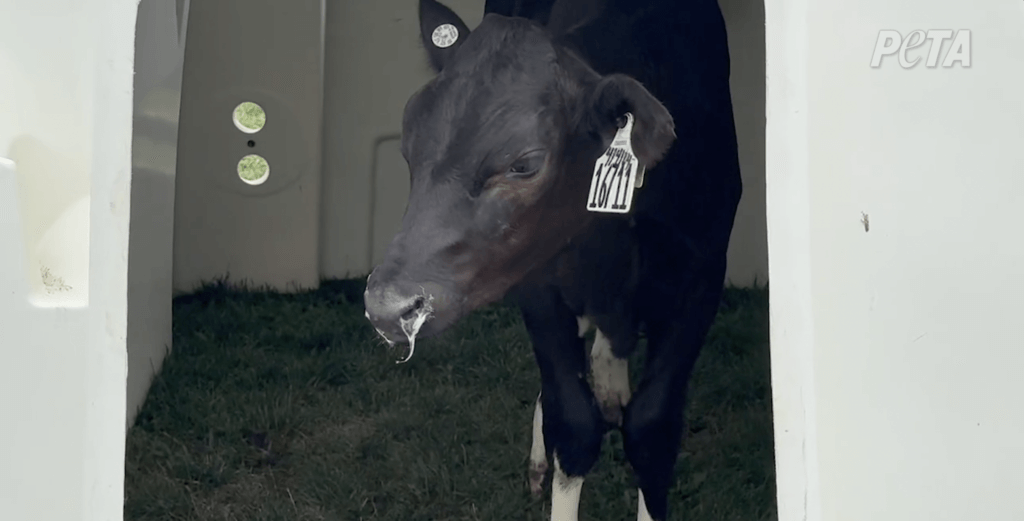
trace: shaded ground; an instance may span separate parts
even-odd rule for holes
[[[539,388],[539,374],[517,311],[499,304],[480,311],[437,340],[421,342],[408,364],[394,364],[401,353],[384,348],[363,318],[360,282],[334,281],[315,291],[294,295],[230,290],[220,283],[174,301],[174,352],[168,358],[127,440],[125,520],[528,520],[547,520],[546,501],[530,500],[526,479],[533,403]],[[767,290],[728,290],[691,385],[690,431],[677,467],[677,482],[672,493],[673,518],[690,521],[775,520],[774,471],[770,405]],[[584,486],[580,520],[636,519],[636,490],[621,451],[621,437],[609,434],[601,459]]]

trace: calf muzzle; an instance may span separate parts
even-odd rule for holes
[[[432,288],[433,284],[418,284],[402,282],[375,280],[372,272],[367,281],[367,288],[364,294],[365,316],[381,336],[390,343],[412,343],[424,324],[432,318],[434,310],[434,294],[438,288]]]

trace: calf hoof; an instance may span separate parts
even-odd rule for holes
[[[543,493],[543,483],[548,467],[547,461],[531,461],[530,463],[528,475],[531,494],[535,499],[541,497]]]

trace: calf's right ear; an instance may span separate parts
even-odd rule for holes
[[[631,138],[631,146],[641,164],[650,169],[662,160],[676,138],[673,118],[664,105],[636,80],[623,74],[611,74],[602,78],[588,90],[583,103],[583,123],[589,131],[599,134],[609,145],[619,127],[617,123],[628,112],[633,115],[634,121]]]
[[[430,63],[435,72],[440,72],[455,51],[470,34],[468,26],[451,9],[435,0],[419,0],[419,13],[421,37],[427,52]]]

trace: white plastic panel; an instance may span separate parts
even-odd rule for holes
[[[57,0],[44,3],[0,1],[0,27],[0,158],[0,204],[0,441],[0,520],[117,520],[122,519],[125,427],[128,239],[131,196],[132,88],[136,3],[131,1],[89,0]]]
[[[189,4],[187,0],[181,3],[181,25],[176,3],[165,0],[142,0],[139,6],[136,28],[136,48],[132,156],[132,197],[128,282],[128,360],[127,421],[130,426],[144,401],[154,374],[158,372],[171,344],[172,255],[174,212],[175,174],[177,155],[178,125],[185,29]]]
[[[64,16],[50,16],[51,20],[21,21],[37,14],[18,6],[18,17],[5,17],[1,25],[0,70],[0,156],[16,161],[18,176],[17,189],[21,207],[22,242],[19,249],[26,255],[23,276],[27,279],[31,303],[41,307],[86,307],[89,302],[89,221],[86,217],[90,207],[90,169],[94,151],[88,138],[93,132],[95,62],[88,47],[96,37],[94,28],[79,28],[73,19],[94,4],[64,2],[71,10]],[[75,38],[88,39],[85,48],[63,57],[66,40]],[[37,51],[22,50],[28,46],[35,46]],[[65,30],[64,36],[49,39]]]
[[[1024,4],[1018,0],[870,0],[858,3],[773,0],[767,4],[768,62],[768,212],[771,277],[773,391],[780,521],[1024,520],[1024,447],[1021,443],[1024,352],[1020,327],[1024,256],[1020,225],[1024,220],[1024,102]],[[971,30],[970,66],[902,68],[894,55],[874,69],[869,65],[880,29],[908,34],[917,29]],[[928,43],[909,52],[911,58],[929,56]],[[949,41],[937,52],[941,59],[951,46]]]
[[[322,214],[321,270],[325,277],[359,276],[368,273],[380,244],[390,240],[386,232],[404,212],[408,188],[408,169],[400,155],[396,159],[393,154],[396,143],[381,141],[400,133],[402,116],[407,99],[433,76],[419,36],[418,2],[406,0],[346,1],[330,2],[327,7],[326,29],[324,131],[324,206]],[[484,0],[445,0],[445,4],[459,14],[471,29],[479,24],[483,12]]]
[[[174,253],[174,287],[188,292],[200,283],[227,275],[234,281],[243,280],[284,290],[315,286],[319,279],[318,263],[323,69],[322,0],[298,0],[286,3],[269,0],[227,0],[215,2],[200,2],[190,5],[183,78],[175,206]],[[256,133],[245,133],[235,126],[232,115],[236,106],[245,101],[258,103],[266,113],[266,125]],[[260,154],[269,164],[269,178],[255,187],[242,181],[237,172],[238,161],[250,154]]]
[[[408,166],[401,152],[401,144],[400,135],[385,136],[376,144],[371,185],[373,216],[370,222],[373,254],[372,266],[382,262],[392,238],[400,231],[402,221],[410,190],[410,176]]]
[[[728,254],[727,283],[741,287],[748,287],[755,283],[762,287],[768,280],[768,259],[765,212],[765,47],[764,0],[719,0],[728,31],[731,68],[730,82],[743,185],[743,195],[738,208]]]
[[[2,279],[4,283],[0,297],[6,299],[17,296],[28,295],[28,282],[25,276],[28,272],[25,265],[25,244],[22,223],[22,215],[21,204],[19,200],[18,182],[16,164],[9,159],[0,156],[0,240],[4,240],[5,246],[0,257],[0,266],[7,275]]]

